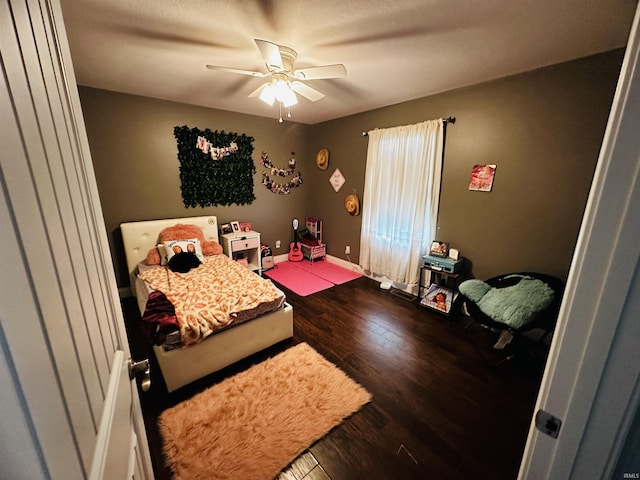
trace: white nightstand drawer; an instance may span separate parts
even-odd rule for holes
[[[260,244],[259,237],[251,237],[243,239],[239,238],[231,241],[231,251],[235,252],[243,250],[255,248],[259,248]]]

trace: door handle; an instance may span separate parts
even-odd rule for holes
[[[148,359],[143,360],[139,362],[134,362],[130,357],[129,360],[128,367],[129,373],[129,377],[131,381],[135,378],[140,378],[141,382],[140,385],[143,392],[147,392],[150,388],[151,384],[150,371],[150,363]]]

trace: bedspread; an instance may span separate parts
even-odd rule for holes
[[[176,273],[164,266],[157,266],[141,270],[137,275],[154,289],[163,293],[174,306],[180,327],[183,346],[187,346],[201,341],[216,331],[226,327],[242,318],[244,312],[262,313],[261,306],[266,305],[268,310],[281,306],[284,302],[284,294],[268,280],[261,277],[224,255],[207,256],[200,266],[185,273]]]

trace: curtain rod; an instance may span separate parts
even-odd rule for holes
[[[456,120],[456,118],[452,116],[445,118],[443,118],[443,123],[446,127],[446,123],[455,124]],[[363,131],[362,134],[362,136],[368,136],[368,132]]]

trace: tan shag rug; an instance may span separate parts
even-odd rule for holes
[[[285,467],[316,441],[328,433],[331,429],[371,400],[371,394],[305,343],[301,343],[235,376],[230,378],[163,412],[159,419],[159,427],[163,437],[165,457],[176,479],[266,479],[272,479]]]

